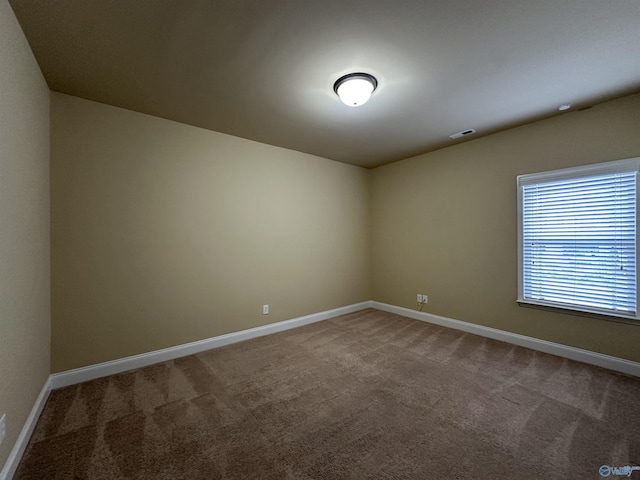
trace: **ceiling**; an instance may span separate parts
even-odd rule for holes
[[[469,139],[560,113],[557,106],[568,101],[574,110],[640,90],[640,0],[266,0],[9,0],[51,89],[57,91],[208,129],[366,167],[373,167],[463,141],[449,139],[450,134],[471,128],[478,131]],[[335,80],[348,72],[371,72],[380,82],[369,103],[357,108],[345,107],[331,89]]]

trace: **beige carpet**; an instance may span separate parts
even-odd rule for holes
[[[545,354],[370,309],[285,332],[54,391],[40,419],[15,479],[388,479],[600,479],[599,466],[640,465],[640,380]]]

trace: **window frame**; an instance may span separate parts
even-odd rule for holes
[[[519,305],[555,310],[582,316],[593,316],[636,324],[640,324],[640,252],[639,248],[640,214],[640,157],[626,159],[536,173],[526,174],[517,176],[517,218],[518,256],[518,286],[517,301]],[[601,175],[620,173],[635,172],[636,188],[636,229],[635,233],[636,255],[636,304],[635,313],[604,311],[554,302],[534,299],[524,298],[524,289],[523,200],[523,187],[527,185]]]

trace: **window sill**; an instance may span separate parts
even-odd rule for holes
[[[527,302],[522,300],[517,300],[518,305],[522,307],[549,311],[557,313],[592,318],[633,325],[640,326],[640,320],[629,317],[618,316],[610,315],[602,313],[588,312],[559,307]]]

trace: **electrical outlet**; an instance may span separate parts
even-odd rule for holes
[[[423,294],[422,297],[422,303],[424,304],[428,303],[428,295]]]
[[[422,304],[423,302],[423,295],[421,294],[417,294],[417,302],[418,304]]]
[[[2,444],[6,436],[6,414],[3,414],[1,418],[0,419],[0,444]]]
[[[269,306],[268,304],[264,304],[262,308],[262,314],[265,315],[269,314]]]

